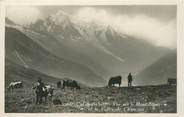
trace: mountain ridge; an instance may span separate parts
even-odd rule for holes
[[[137,75],[135,79],[135,82],[139,85],[149,85],[162,84],[166,84],[168,79],[169,78],[173,78],[177,79],[177,65],[176,63],[177,59],[177,55],[176,50],[173,50],[173,51],[169,53],[163,57],[158,60],[154,63],[149,66],[143,70],[138,74]],[[154,79],[155,80],[150,80],[150,79]]]
[[[62,59],[52,54],[45,50],[37,44],[23,34],[19,31],[15,29],[11,28],[6,28],[6,41],[5,45],[6,51],[6,57],[13,61],[14,61],[19,64],[26,67],[24,63],[26,63],[28,68],[29,67],[32,68],[44,73],[48,74],[52,76],[59,77],[70,77],[75,79],[76,81],[77,79],[83,83],[90,85],[94,85],[90,83],[92,82],[96,82],[96,84],[104,83],[103,79],[96,75],[88,68],[84,66],[77,63],[74,63],[68,60]],[[39,59],[41,60],[43,61],[39,61]],[[24,61],[26,62],[21,62]]]

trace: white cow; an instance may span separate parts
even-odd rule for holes
[[[8,87],[8,90],[13,90],[15,88],[23,88],[23,82],[22,81],[18,81],[16,82],[11,82]]]

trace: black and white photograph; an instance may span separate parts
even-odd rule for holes
[[[5,71],[4,84],[4,109],[5,113],[123,113],[177,113],[177,25],[177,5],[6,5],[5,10],[5,48],[4,67]]]

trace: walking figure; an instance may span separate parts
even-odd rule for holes
[[[131,73],[129,73],[128,78],[128,87],[131,87],[132,85],[132,77]]]

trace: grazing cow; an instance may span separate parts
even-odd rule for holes
[[[11,82],[8,87],[8,90],[12,90],[16,88],[23,88],[23,82],[22,81],[18,81],[16,82]]]
[[[64,80],[63,83],[63,89],[65,89],[65,87],[71,87],[72,89],[77,88],[75,89],[80,89],[80,87],[77,82],[78,81],[72,80]]]
[[[44,89],[43,88],[44,93],[43,94],[43,98],[44,96],[46,101],[48,95],[50,98],[51,100],[52,98],[54,89],[55,88],[50,85],[46,85]]]
[[[119,88],[121,84],[121,81],[122,77],[120,76],[114,76],[116,77],[112,77],[110,78],[108,83],[108,87],[114,86],[115,84],[119,84]]]
[[[39,88],[38,84],[37,86],[34,86],[33,89],[35,89],[36,97],[36,104],[41,104],[42,102],[42,100],[43,96],[45,100],[45,104],[47,102],[47,98],[48,96],[51,101],[52,99],[54,89],[55,88],[50,85],[46,85],[40,89]]]
[[[176,79],[174,78],[168,78],[168,85],[176,85]]]
[[[57,84],[57,88],[61,88],[61,81],[58,81]]]

